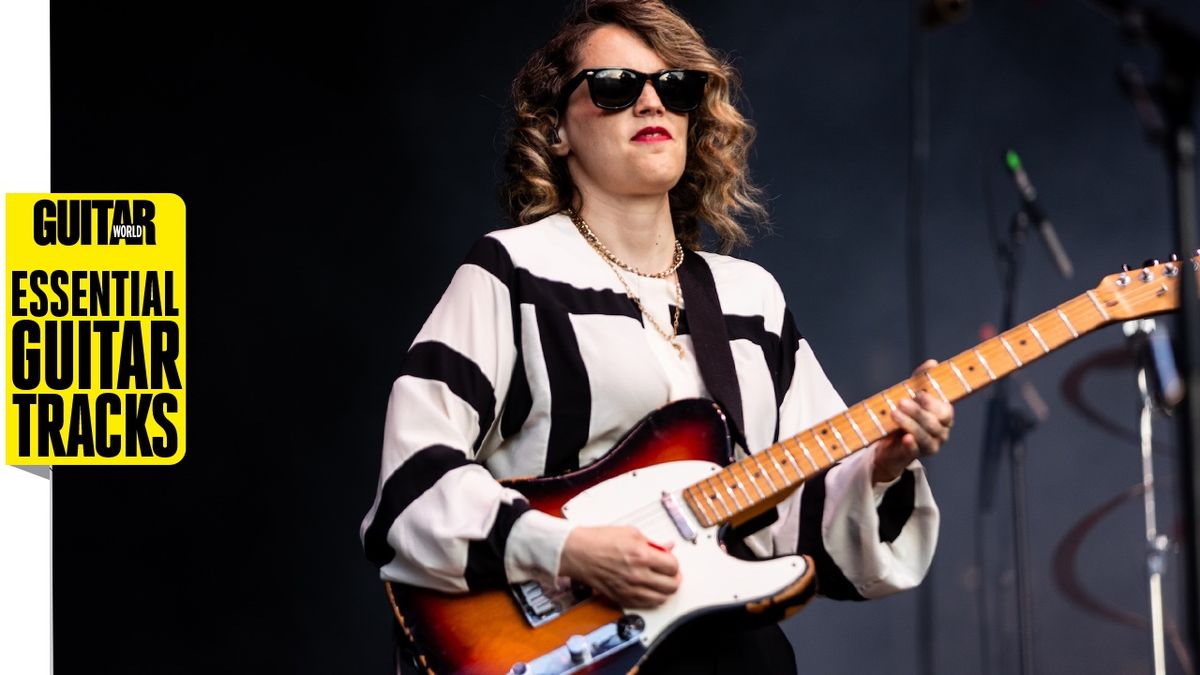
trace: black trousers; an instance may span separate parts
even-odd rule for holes
[[[748,673],[768,675],[796,675],[797,671],[793,648],[778,625],[771,624],[763,627],[747,628],[732,626],[728,617],[715,615],[693,620],[670,635],[648,658],[638,675],[724,675],[736,673]]]

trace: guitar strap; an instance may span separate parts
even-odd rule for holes
[[[712,271],[702,256],[685,247],[683,260],[678,273],[686,314],[688,331],[691,336],[701,376],[711,396],[725,412],[735,441],[745,446],[743,434],[743,410],[733,357],[730,347],[729,336]]]
[[[733,441],[750,451],[743,434],[743,407],[727,327],[712,272],[707,263],[699,254],[685,248],[683,261],[678,272],[686,313],[688,331],[691,336],[701,376],[711,396],[725,413]],[[732,529],[731,536],[723,538],[728,550],[733,556],[754,561],[755,556],[742,539],[775,522],[779,510],[772,508]]]

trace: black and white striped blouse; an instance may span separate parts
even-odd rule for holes
[[[385,579],[454,592],[556,575],[562,546],[571,526],[566,521],[531,509],[518,492],[501,487],[494,479],[560,473],[594,461],[649,412],[673,400],[706,395],[686,328],[686,308],[678,340],[688,355],[682,360],[630,299],[616,272],[586,243],[566,216],[556,215],[525,226],[493,232],[477,242],[412,345],[388,402],[379,487],[360,532],[367,555]],[[871,485],[872,448],[835,465],[822,479],[813,479],[780,506],[778,520],[746,541],[760,557],[800,551],[815,556],[821,592],[834,597],[877,597],[916,585],[926,571],[936,542],[938,510],[917,462],[891,487]],[[776,280],[758,265],[726,256],[701,253],[712,272],[729,336],[743,408],[743,430],[749,450],[758,450],[846,409],[793,323]],[[626,274],[625,281],[660,327],[670,332],[676,295],[673,282]]]

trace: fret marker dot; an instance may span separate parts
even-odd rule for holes
[[[885,409],[880,409],[879,413],[882,415],[886,416],[888,413],[889,412]]]
[[[821,431],[822,436],[823,435],[827,435],[827,430],[823,429]]]
[[[1019,339],[1019,345],[1024,346],[1026,345],[1026,341],[1025,339],[1021,339],[1020,341]]]

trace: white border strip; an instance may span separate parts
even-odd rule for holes
[[[50,482],[45,479],[46,471],[31,473],[0,463],[0,537],[5,553],[0,559],[0,670],[5,673],[52,673],[51,520]],[[0,3],[0,84],[3,88],[5,104],[0,107],[0,193],[50,191],[50,53],[49,0],[6,0]],[[0,273],[0,297],[7,298],[6,274]],[[5,330],[0,332],[0,353],[7,353]],[[0,206],[0,240],[5,232],[5,214]],[[6,359],[0,359],[0,372],[4,371]],[[3,262],[3,249],[0,245],[0,266]]]

